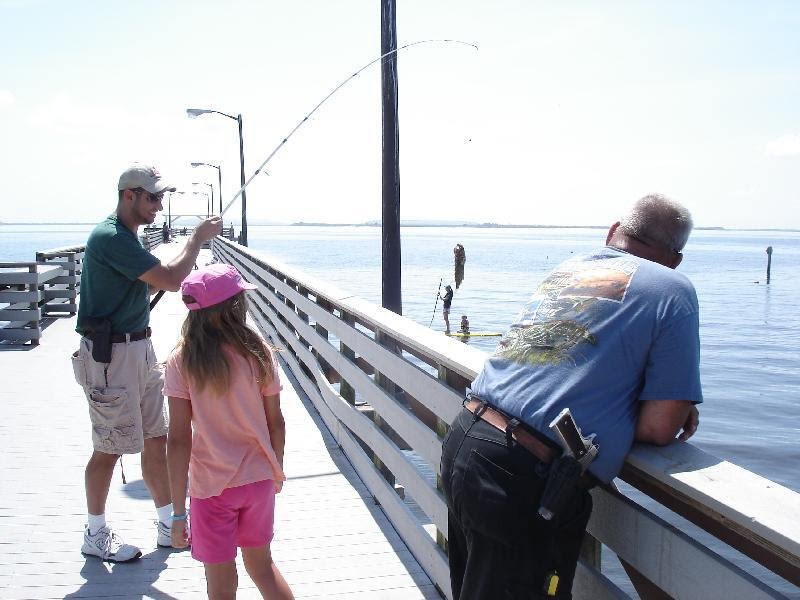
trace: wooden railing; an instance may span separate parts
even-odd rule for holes
[[[447,511],[438,483],[441,442],[449,423],[459,411],[464,393],[486,358],[483,353],[239,245],[217,237],[212,248],[216,258],[235,266],[260,289],[251,293],[251,316],[262,332],[283,349],[282,356],[365,484],[426,572],[446,597],[451,598],[446,551]],[[794,584],[800,584],[800,495],[678,440],[666,448],[636,445],[627,459],[622,479]],[[595,506],[573,588],[576,598],[617,598],[628,597],[600,571],[599,540],[618,555],[641,598],[774,598],[783,596],[697,540],[686,535],[609,486],[592,490]]]
[[[38,345],[42,332],[42,319],[49,314],[75,314],[77,310],[77,295],[79,291],[81,266],[84,246],[77,246],[49,250],[36,253],[36,262],[24,262],[0,263],[0,340],[22,344]]]
[[[43,312],[40,306],[44,299],[43,287],[47,282],[60,275],[62,271],[61,267],[40,265],[34,262],[16,262],[12,263],[0,263],[0,323],[0,340],[24,344],[29,342],[33,345],[38,345],[42,333],[41,324]]]
[[[85,246],[71,246],[36,252],[36,263],[52,266],[59,266],[63,269],[60,274],[45,284],[44,291],[44,303],[42,307],[44,314],[52,314],[56,313],[74,315],[77,311],[77,297],[79,293],[81,272]]]
[[[147,226],[142,231],[140,237],[143,247],[149,251],[163,243],[164,235],[162,227],[152,226]]]

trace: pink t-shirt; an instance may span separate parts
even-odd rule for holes
[[[229,347],[223,346],[230,369],[230,385],[226,393],[220,396],[208,387],[199,392],[189,377],[184,376],[180,356],[174,351],[166,362],[164,392],[165,396],[187,399],[191,403],[193,432],[189,471],[189,495],[195,498],[206,498],[219,495],[225,489],[270,479],[282,482],[285,478],[271,443],[262,396],[276,395],[282,388],[278,376],[278,366],[274,354],[270,351],[274,377],[259,387],[256,378],[257,369],[254,359],[246,359]]]

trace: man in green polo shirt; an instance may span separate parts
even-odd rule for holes
[[[81,276],[80,300],[76,331],[82,335],[79,351],[72,356],[76,379],[85,391],[89,407],[94,451],[86,467],[85,478],[88,515],[82,549],[84,554],[97,556],[104,560],[122,562],[142,556],[140,549],[123,541],[105,522],[105,505],[115,464],[122,454],[141,453],[142,475],[154,501],[157,513],[157,545],[170,546],[171,505],[166,460],[166,437],[168,425],[162,394],[163,381],[150,338],[149,319],[149,294],[154,289],[176,291],[195,263],[202,244],[221,233],[221,219],[213,216],[201,222],[176,258],[166,265],[143,248],[137,236],[138,226],[153,223],[162,206],[163,193],[177,189],[166,183],[153,166],[135,164],[124,171],[119,180],[117,210],[95,228],[87,241]],[[111,348],[105,355],[103,345]]]

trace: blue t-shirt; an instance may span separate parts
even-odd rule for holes
[[[113,333],[131,333],[144,330],[149,324],[149,285],[137,278],[158,264],[159,260],[143,248],[137,236],[120,221],[117,216],[112,214],[94,228],[87,241],[82,267],[79,306],[76,331],[83,334],[83,317],[110,317]]]
[[[563,262],[541,283],[472,384],[473,393],[556,440],[548,425],[567,406],[585,436],[594,433],[600,450],[589,470],[605,483],[617,476],[632,443],[641,400],[684,400],[702,402],[699,368],[699,313],[696,292],[687,278],[674,270],[608,246],[596,252]]]

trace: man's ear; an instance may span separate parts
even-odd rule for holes
[[[606,245],[608,245],[621,222],[617,221],[610,228],[607,235],[606,241]]]
[[[667,266],[672,269],[676,269],[682,261],[683,256],[682,253],[672,253],[671,259]]]

